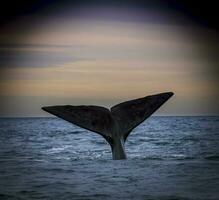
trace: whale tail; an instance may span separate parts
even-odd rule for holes
[[[145,120],[151,115],[163,104],[174,94],[171,92],[165,92],[167,93],[162,93],[128,101],[113,106],[110,110],[106,108],[98,106],[73,106],[69,105],[59,106],[52,106],[42,107],[43,110],[72,123],[78,126],[89,130],[97,133],[104,137],[110,145],[112,149],[113,159],[125,159],[126,157],[124,149],[124,144],[128,136],[133,129]]]

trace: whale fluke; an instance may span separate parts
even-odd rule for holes
[[[112,150],[113,159],[125,159],[126,157],[124,148],[124,144],[128,136],[133,129],[145,120],[152,114],[174,94],[171,92],[165,92],[167,93],[162,93],[128,101],[113,106],[110,110],[106,108],[98,106],[84,106],[86,105],[78,106],[65,105],[63,106],[52,106],[42,107],[43,110],[72,123],[78,126],[89,130],[97,133],[104,137],[110,145]]]

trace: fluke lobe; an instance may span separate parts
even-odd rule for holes
[[[111,147],[112,151],[112,156],[114,160],[126,159],[126,155],[124,147],[125,142],[131,131],[137,126],[145,120],[152,114],[174,94],[171,92],[165,92],[167,93],[162,93],[128,101],[118,104],[110,108],[110,110],[106,108],[98,106],[84,106],[86,105],[78,106],[65,105],[61,106],[50,106],[42,107],[43,110],[81,127],[97,133],[104,137]]]

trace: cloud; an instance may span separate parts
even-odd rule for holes
[[[0,45],[0,66],[1,68],[8,67],[37,67],[56,66],[62,64],[66,62],[71,62],[79,60],[80,59],[73,55],[68,53],[68,49],[70,48],[74,48],[75,47],[71,47],[52,45]]]

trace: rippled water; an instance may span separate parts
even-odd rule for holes
[[[176,199],[219,199],[219,117],[151,117],[131,133],[126,143],[127,160],[112,161],[110,147],[101,136],[83,129],[57,118],[30,118],[0,119],[0,199]]]

